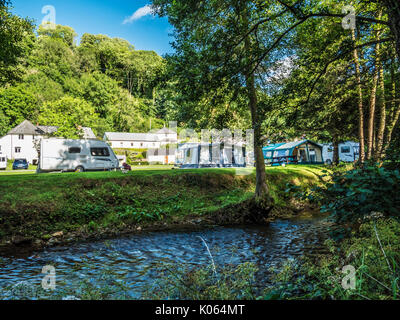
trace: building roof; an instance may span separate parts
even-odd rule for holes
[[[24,120],[24,121],[14,128],[9,131],[8,134],[11,135],[23,134],[32,135],[40,135],[46,133],[38,127],[34,125],[29,121],[28,120]]]
[[[23,122],[8,132],[9,135],[25,134],[28,135],[46,135],[55,133],[58,130],[58,126],[42,126],[38,125],[38,126],[33,125],[30,121],[26,120],[23,121]],[[83,139],[96,139],[96,137],[94,133],[91,128],[87,127],[82,127],[83,133]]]
[[[159,140],[157,134],[151,133],[131,133],[111,132],[106,132],[105,135],[105,139],[109,141],[139,141],[154,142],[158,142]]]
[[[58,127],[56,126],[36,126],[40,129],[46,134],[51,134],[57,131],[58,129]]]
[[[83,135],[83,139],[97,139],[97,138],[92,129],[88,127],[82,127],[82,130],[84,134]]]
[[[178,134],[175,131],[171,130],[168,128],[165,127],[156,132],[158,134]]]

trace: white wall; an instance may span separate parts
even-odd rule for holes
[[[38,160],[38,155],[36,150],[34,147],[34,140],[40,139],[43,137],[41,136],[23,135],[23,139],[20,139],[19,135],[6,135],[0,139],[1,152],[6,155],[8,159],[25,158],[31,165],[34,159]],[[20,152],[16,152],[16,147],[20,147]]]
[[[175,133],[173,134],[159,134],[157,135],[160,140],[170,140],[168,141],[150,141],[152,142],[144,141],[116,141],[118,140],[111,141],[107,141],[113,149],[123,148],[124,149],[158,149],[161,147],[171,143],[176,143],[177,139],[177,134]],[[160,154],[154,155],[149,152],[147,161],[152,162],[157,162],[166,164],[166,158],[165,154]],[[176,159],[175,154],[171,154],[173,155],[168,155],[168,164],[175,163]]]
[[[148,148],[159,148],[160,146],[160,142],[153,142],[135,141],[110,141],[112,149],[113,148],[124,148],[128,149],[133,148],[137,149]]]
[[[177,143],[177,134],[175,133],[171,133],[169,134],[157,134],[158,138],[161,142],[163,144],[173,143]]]

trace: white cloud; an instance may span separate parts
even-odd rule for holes
[[[146,6],[140,8],[134,12],[131,16],[126,18],[123,22],[123,24],[126,24],[131,23],[142,18],[143,17],[148,15],[152,15],[154,14],[152,9],[150,5],[146,5]]]

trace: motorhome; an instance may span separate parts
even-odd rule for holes
[[[358,143],[351,141],[346,141],[348,142],[340,143],[339,146],[339,161],[346,162],[353,162],[358,161],[360,148]],[[333,160],[333,154],[334,148],[332,144],[324,144],[323,147],[323,157],[325,161],[326,164],[332,164]]]
[[[7,166],[7,157],[5,155],[0,152],[0,170],[6,170]]]
[[[74,171],[80,172],[87,171],[100,171],[116,169],[119,167],[119,163],[118,159],[111,148],[106,142],[98,140],[78,140],[51,138],[49,139],[42,139],[40,146],[40,154],[38,172],[44,172],[59,171],[63,172]]]

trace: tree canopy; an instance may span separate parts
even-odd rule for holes
[[[55,28],[39,25],[35,36],[33,23],[27,19],[23,19],[10,13],[10,4],[2,1],[0,8],[2,18],[0,22],[0,103],[0,137],[24,119],[46,125],[58,125],[62,127],[58,132],[65,137],[76,137],[78,133],[73,130],[80,126],[92,126],[96,134],[101,138],[105,131],[148,131],[151,123],[153,128],[163,126],[167,118],[166,114],[158,111],[165,107],[158,104],[161,100],[157,95],[163,95],[163,89],[158,90],[166,67],[164,59],[152,51],[135,50],[134,46],[125,40],[101,35],[84,34],[78,46],[76,42],[76,32],[69,26],[56,25]]]

